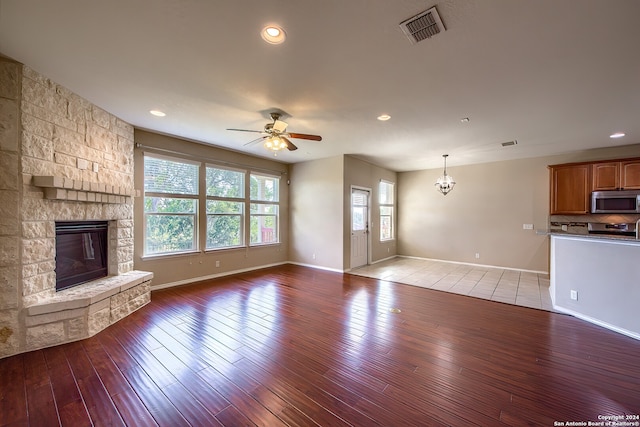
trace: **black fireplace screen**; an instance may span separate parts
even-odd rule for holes
[[[108,225],[107,221],[81,221],[79,222],[56,222],[56,291],[68,288],[109,275],[108,274],[107,253]]]

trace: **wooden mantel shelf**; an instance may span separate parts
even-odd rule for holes
[[[123,204],[130,204],[135,194],[134,190],[123,187],[108,185],[103,183],[99,183],[72,179],[58,176],[33,176],[33,185],[44,189],[44,199],[55,200]]]

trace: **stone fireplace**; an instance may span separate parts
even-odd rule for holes
[[[0,56],[0,357],[89,337],[149,302],[151,273],[133,270],[133,167],[133,127],[25,66]],[[106,228],[103,234],[80,238],[79,259],[74,262],[56,238],[56,225],[73,224],[103,224]],[[64,283],[57,291],[57,261],[66,262],[68,271],[94,268],[98,256],[106,261],[97,277],[83,276],[81,285],[69,287]],[[102,254],[95,240],[104,239],[106,253]]]

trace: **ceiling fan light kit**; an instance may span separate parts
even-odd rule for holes
[[[447,174],[446,167],[446,160],[449,154],[443,154],[444,162],[444,172],[442,176],[438,178],[435,184],[437,190],[441,193],[446,196],[454,187],[456,183],[452,176]]]
[[[270,150],[275,152],[279,151],[288,147],[287,143],[281,138],[276,136],[277,137],[269,137],[265,140],[264,147]]]

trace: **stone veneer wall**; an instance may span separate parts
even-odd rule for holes
[[[0,357],[86,337],[98,331],[95,326],[88,327],[90,310],[83,310],[74,318],[56,308],[48,318],[42,308],[53,306],[64,294],[55,292],[55,220],[109,220],[109,275],[119,276],[133,271],[133,149],[133,127],[24,65],[0,57],[0,349]],[[68,195],[59,200],[49,200],[43,188],[34,185],[34,177],[46,177],[69,185]],[[135,303],[125,304],[132,311],[149,301],[149,275],[143,275],[145,285],[133,292],[119,280],[115,286],[133,298],[137,298]],[[91,188],[92,184],[102,192],[109,193],[111,198],[82,192],[83,186]],[[38,322],[29,317],[31,312],[40,315]],[[103,293],[101,297],[112,297],[113,292]],[[115,298],[121,306],[124,295]],[[114,321],[122,317],[121,309]],[[99,322],[104,328],[110,322]],[[142,285],[138,277],[135,285]]]

